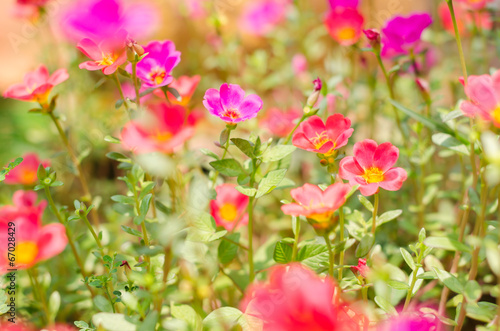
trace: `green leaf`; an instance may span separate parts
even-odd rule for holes
[[[362,195],[358,195],[358,198],[361,203],[362,203],[365,208],[371,212],[373,212],[374,208],[372,204],[366,197]]]
[[[377,221],[376,223],[377,227],[382,225],[383,224],[391,221],[395,219],[401,215],[402,214],[402,210],[399,209],[397,210],[388,211],[377,217]]]
[[[210,313],[203,321],[203,327],[209,330],[229,330],[238,323],[238,320],[242,317],[243,313],[239,310],[235,308],[231,307],[223,307],[215,310]]]
[[[122,195],[115,195],[111,197],[111,201],[112,200],[119,203],[131,205],[135,205],[135,201],[133,197],[130,197]]]
[[[216,170],[220,173],[226,176],[231,177],[235,177],[243,173],[244,173],[242,168],[240,164],[234,159],[222,159],[224,160],[219,160],[210,162],[209,164]]]
[[[174,318],[185,321],[187,323],[191,330],[202,331],[202,323],[203,323],[202,319],[191,306],[187,305],[171,305],[171,313]]]
[[[444,284],[447,287],[452,291],[459,294],[463,294],[464,290],[464,287],[462,283],[454,276],[448,272],[444,270],[436,269],[438,268],[433,268],[433,269],[437,276]]]
[[[270,148],[269,148],[263,153],[262,158],[262,162],[265,162],[263,163],[278,161],[284,158],[290,154],[294,151],[295,151],[296,147],[292,145],[277,145]]]
[[[465,155],[469,155],[469,150],[466,145],[465,145],[455,138],[448,134],[442,133],[437,133],[433,135],[432,136],[432,140],[436,145],[447,148],[449,149]]]
[[[466,309],[467,313],[467,316],[473,319],[487,323],[493,320],[496,314],[497,308],[495,304],[488,302],[478,302],[478,305],[467,305]]]
[[[411,255],[406,249],[402,248],[400,248],[400,251],[403,257],[403,258],[408,266],[413,270],[417,269],[416,268],[416,266],[412,256]]]
[[[372,233],[367,233],[369,234],[364,235],[357,247],[355,253],[356,258],[362,258],[367,255],[373,246],[374,242],[374,237]]]
[[[424,244],[429,247],[445,249],[445,250],[466,252],[470,253],[472,250],[470,247],[454,239],[453,239],[446,237],[436,237],[430,236],[432,237],[429,237],[424,240]]]
[[[235,145],[239,149],[246,155],[251,158],[255,158],[254,151],[254,146],[250,141],[240,138],[232,138],[231,140]]]
[[[222,240],[218,248],[218,256],[219,260],[222,264],[226,264],[230,262],[236,257],[238,250],[239,246],[229,241],[223,240]],[[233,233],[228,235],[227,234],[227,238],[237,243],[239,243],[240,235],[240,233]]]
[[[138,236],[138,237],[142,237],[142,233],[132,228],[122,225],[121,226],[122,230],[131,235]]]
[[[93,300],[95,305],[97,308],[98,309],[103,312],[112,312],[112,308],[111,304],[105,297],[100,295],[96,295]]]
[[[140,206],[140,215],[145,215],[147,214],[149,209],[152,196],[152,194],[147,194],[142,200]]]
[[[219,158],[215,153],[210,150],[205,148],[201,148],[200,151],[201,152],[206,155],[211,157],[217,160],[219,160]]]
[[[20,164],[23,160],[23,158],[19,158],[21,157],[17,158],[12,162],[11,162],[5,167],[0,172],[0,182],[4,181],[7,174],[14,168]]]
[[[446,122],[459,117],[464,116],[464,113],[459,109],[451,111],[442,117],[442,121],[445,122]]]
[[[129,161],[129,158],[123,154],[116,152],[110,152],[106,154],[106,156],[107,158],[115,160],[120,162]]]
[[[297,256],[297,260],[303,264],[315,270],[320,267],[321,264],[328,262],[329,256],[328,249],[326,245],[322,244],[306,244],[299,249]]]
[[[480,286],[477,281],[473,280],[468,280],[464,288],[464,293],[463,293],[468,303],[472,302],[476,302],[480,299],[482,295],[482,291]]]
[[[116,144],[120,144],[122,142],[117,138],[113,137],[109,135],[106,135],[104,138],[105,141],[108,142]]]
[[[273,190],[280,184],[284,177],[287,171],[287,169],[277,169],[279,170],[275,170],[271,171],[264,176],[260,182],[258,188],[255,198],[259,198],[264,195],[269,193]]]
[[[399,315],[398,314],[396,310],[387,300],[382,297],[378,296],[375,296],[374,300],[377,305],[384,311],[389,314],[395,316]]]
[[[229,132],[230,132],[226,127],[221,133],[219,139],[219,144],[222,146],[224,146],[226,143],[229,137]]]
[[[292,247],[289,245],[281,241],[277,242],[274,250],[273,257],[274,261],[278,263],[285,264],[291,262],[292,254]]]
[[[97,327],[101,327],[108,331],[135,331],[137,326],[126,320],[125,315],[116,313],[111,313],[104,312],[93,315],[92,320],[93,324]]]
[[[256,195],[257,189],[244,186],[236,186],[235,188],[241,193],[245,195],[251,197]]]
[[[485,241],[486,252],[486,256],[487,260],[492,272],[498,277],[500,277],[500,253],[498,245],[494,241],[490,240]]]
[[[387,283],[387,285],[395,289],[400,290],[408,290],[409,288],[408,284],[399,281],[393,280],[389,280],[385,283]]]

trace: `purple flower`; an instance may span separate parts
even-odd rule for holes
[[[139,3],[132,4],[125,7],[122,0],[82,0],[73,2],[62,14],[61,21],[62,29],[67,37],[75,41],[79,41],[83,38],[89,38],[98,43],[102,41],[113,37],[118,30],[123,29],[129,32],[130,36],[134,38],[141,38],[146,36],[152,32],[159,21],[157,11],[150,5]]]
[[[258,1],[249,2],[244,8],[241,16],[239,20],[239,26],[246,33],[259,36],[265,35],[271,31],[286,18],[286,13],[289,7],[290,0],[262,0]]]
[[[137,63],[137,76],[143,83],[143,87],[154,88],[164,86],[170,84],[174,78],[170,74],[172,70],[180,61],[180,57],[181,53],[175,49],[175,44],[171,41],[168,40],[163,42],[157,41],[150,42],[144,49],[145,53],[148,53],[141,61]],[[132,66],[130,63],[126,69],[129,73],[132,73]]]
[[[260,110],[262,109],[263,103],[260,97],[256,95],[249,95],[245,98],[245,92],[239,85],[223,83],[219,90],[211,88],[207,90],[204,97],[203,104],[212,115],[216,116],[229,123],[236,123],[250,119],[255,117]]]
[[[382,56],[391,57],[396,55],[407,54],[409,49],[414,48],[420,40],[422,32],[432,23],[432,17],[427,13],[420,13],[418,14],[413,14],[407,17],[397,16],[388,21],[382,31],[383,36],[382,41],[383,46],[382,51]]]
[[[359,4],[359,0],[329,0],[330,7],[333,9],[337,8],[335,7],[353,8],[357,8]]]
[[[415,331],[420,330],[433,331],[437,330],[438,322],[439,322],[435,315],[431,314],[426,314],[420,311],[414,311],[416,312],[400,313],[399,317],[394,317],[384,322],[379,323],[376,330],[379,331]]]

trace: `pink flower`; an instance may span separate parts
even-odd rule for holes
[[[465,101],[461,103],[460,108],[466,116],[471,117],[478,115],[486,121],[492,121],[496,127],[500,127],[500,69],[492,75],[469,76],[467,85],[465,87],[465,92],[470,101]],[[464,84],[463,77],[460,81]]]
[[[41,164],[45,167],[50,166],[49,160],[41,161],[36,153],[27,153],[22,156],[23,160],[20,164],[10,171],[6,176],[4,183],[12,185],[16,184],[29,185],[34,185],[37,181],[37,170],[39,165]]]
[[[364,22],[364,18],[358,10],[354,8],[336,7],[330,11],[324,19],[324,23],[329,33],[333,39],[343,46],[349,46],[355,44],[360,38]]]
[[[126,124],[121,133],[121,140],[124,147],[138,154],[156,152],[171,154],[180,147],[194,134],[193,119],[191,116],[187,116],[185,108],[178,105],[169,105],[165,103],[151,105],[147,112],[150,117],[143,121],[131,121]]]
[[[235,185],[229,184],[223,184],[216,187],[216,199],[210,202],[211,214],[214,218],[217,226],[222,226],[229,231],[233,230],[235,226],[246,225],[248,222],[248,214],[245,212],[249,202],[248,196],[244,195],[235,189]]]
[[[290,4],[290,0],[259,0],[257,1],[249,2],[243,9],[239,24],[240,28],[247,33],[259,36],[263,36],[270,32],[278,25],[285,20],[287,11]]]
[[[178,101],[170,92],[167,92],[169,99],[172,103],[180,104],[186,106],[188,105],[201,79],[201,76],[197,75],[191,77],[187,76],[181,76],[173,80],[170,86],[178,91],[182,100]]]
[[[256,117],[258,112],[262,109],[263,103],[260,97],[256,95],[249,95],[245,98],[245,92],[239,85],[223,83],[218,91],[212,88],[207,90],[204,97],[203,103],[205,107],[211,114],[220,118],[228,123],[236,123]]]
[[[57,223],[42,226],[41,221],[42,215],[47,203],[44,201],[37,205],[36,203],[37,197],[36,193],[32,191],[24,191],[20,190],[15,192],[13,196],[13,205],[0,207],[0,274],[6,273],[9,267],[8,252],[9,232],[9,221],[15,224],[16,241],[15,250],[15,265],[17,269],[24,269],[29,268],[39,262],[53,257],[61,253],[65,248],[67,244],[67,240],[65,227],[61,224]]]
[[[350,269],[357,277],[358,275],[364,278],[366,278],[370,270],[368,266],[367,267],[367,263],[366,259],[363,259],[359,258],[358,260],[358,264],[359,265],[350,267]]]
[[[299,53],[300,54],[295,54],[292,59],[292,68],[294,72],[295,76],[299,76],[303,74],[307,71],[307,60],[305,56],[303,54]]]
[[[492,2],[495,0],[456,0],[456,2],[461,3],[468,9],[471,10],[479,10],[484,9],[487,5],[487,4]]]
[[[329,116],[325,125],[320,117],[315,115],[300,124],[298,128],[295,132],[292,139],[293,145],[299,148],[309,151],[326,155],[327,156],[334,154],[336,150],[346,145],[353,132],[350,119],[340,114],[336,114]]]
[[[61,19],[62,30],[71,40],[78,41],[85,37],[93,40],[98,44],[103,41],[113,39],[117,31],[124,29],[135,39],[139,39],[147,36],[154,30],[159,20],[159,16],[158,11],[146,2],[139,2],[126,6],[122,0],[83,0],[72,3],[62,14]]]
[[[359,0],[328,0],[331,8],[334,9],[338,7],[351,8],[358,8],[359,4]]]
[[[43,104],[47,103],[48,97],[53,87],[67,80],[69,77],[68,73],[66,69],[59,69],[49,76],[49,72],[45,65],[40,65],[35,71],[27,73],[24,78],[24,83],[15,84],[9,87],[2,95],[6,98],[10,98],[27,101],[37,102]]]
[[[432,17],[427,13],[417,13],[405,17],[403,16],[397,16],[386,22],[385,26],[382,30],[382,56],[390,57],[403,54],[408,54],[409,49],[414,49],[420,41],[422,32],[432,23]]]
[[[268,282],[254,284],[248,287],[240,308],[245,314],[262,320],[264,324],[263,330],[267,331],[280,330],[278,331],[312,330],[318,331],[347,330],[355,331],[360,330],[360,323],[362,316],[351,309],[348,304],[340,299],[339,290],[331,277],[321,278],[312,271],[299,263],[293,263],[288,265],[276,266],[271,269]]]
[[[403,183],[407,178],[407,174],[405,170],[401,168],[392,168],[398,159],[399,153],[399,149],[388,142],[379,145],[373,140],[367,139],[355,144],[353,150],[354,156],[344,157],[340,163],[339,175],[342,179],[349,180],[351,185],[360,185],[360,191],[362,195],[369,196],[377,193],[380,187],[386,190],[392,191],[396,191],[400,189]]]
[[[377,326],[376,331],[412,331],[417,330],[436,331],[440,323],[437,317],[433,314],[429,313],[425,314],[425,313],[417,310],[417,311],[401,313],[397,316],[381,322]]]
[[[263,126],[267,128],[271,133],[278,137],[286,137],[292,131],[296,124],[295,123],[296,120],[301,117],[302,113],[300,109],[290,109],[286,111],[281,110],[278,108],[270,108],[260,122]]]
[[[292,203],[286,204],[281,207],[282,211],[287,215],[298,216],[304,216],[309,219],[314,227],[320,229],[329,228],[332,224],[331,220],[333,213],[341,207],[346,202],[346,196],[352,187],[348,184],[340,183],[331,184],[324,192],[318,186],[306,183],[304,186],[291,190],[291,195],[296,203]]]
[[[144,49],[145,53],[148,53],[141,61],[137,63],[137,75],[141,80],[144,86],[148,88],[155,88],[167,85],[172,82],[173,78],[170,74],[172,70],[180,61],[180,52],[175,50],[175,44],[169,40],[161,42],[157,41],[150,42]],[[127,67],[127,72],[132,73],[132,66],[130,63]]]
[[[103,74],[108,75],[112,74],[117,70],[120,65],[124,64],[127,60],[125,41],[127,36],[127,32],[121,29],[116,35],[116,39],[103,41],[98,45],[92,40],[87,38],[83,39],[78,43],[77,48],[86,56],[93,60],[84,62],[79,65],[79,69],[86,69],[91,71],[102,70]]]
[[[458,30],[461,35],[466,34],[467,30],[466,31],[467,26],[476,26],[484,30],[491,30],[493,26],[493,22],[490,13],[486,11],[480,11],[472,13],[462,6],[458,5],[459,6],[454,6],[454,11],[457,18],[457,24]],[[446,2],[442,2],[438,7],[438,12],[441,22],[443,26],[450,34],[454,34],[454,29],[452,19],[449,10],[448,6]]]

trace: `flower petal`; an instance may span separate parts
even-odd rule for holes
[[[225,83],[220,86],[220,97],[221,103],[224,109],[228,109],[232,108],[234,109],[238,109],[244,98],[245,94],[243,90],[239,85],[233,84],[229,84]]]
[[[239,106],[239,111],[241,115],[242,118],[249,119],[254,118],[257,114],[262,108],[263,104],[263,102],[259,96],[255,95],[248,95]]]
[[[39,261],[48,259],[57,255],[61,253],[65,248],[68,242],[65,228],[62,224],[54,223],[45,226],[40,230],[39,234],[38,243],[37,243],[39,251],[36,260]]]
[[[208,111],[213,115],[218,116],[223,112],[223,107],[222,109],[220,94],[218,90],[211,88],[206,91],[206,92],[204,96],[203,104]]]
[[[373,162],[373,166],[379,168],[384,172],[391,168],[396,162],[399,156],[399,149],[388,142],[379,145],[376,150],[374,155]]]
[[[84,55],[95,61],[97,60],[101,60],[102,58],[102,53],[100,49],[97,44],[93,41],[87,38],[83,38],[77,45],[77,49],[81,51]]]
[[[383,181],[379,183],[382,188],[389,191],[396,191],[400,189],[403,183],[407,178],[407,172],[402,168],[397,167],[399,168],[395,168],[391,169],[384,174],[384,181]]]
[[[377,144],[374,140],[366,139],[361,142],[356,143],[353,148],[353,153],[355,158],[359,165],[365,169],[371,167],[373,164],[373,160],[375,152],[377,148]]]
[[[52,74],[48,80],[48,83],[54,85],[54,86],[59,84],[65,81],[69,78],[69,75],[66,69],[64,68],[56,70],[53,74]]]
[[[364,172],[360,165],[356,162],[355,158],[351,156],[343,158],[340,162],[339,167],[339,176],[343,179],[348,180],[352,180],[356,177],[362,175]]]

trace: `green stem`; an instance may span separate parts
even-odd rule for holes
[[[283,145],[287,145],[292,137],[293,135],[293,134],[299,126],[309,115],[307,114],[303,114],[302,116],[293,129],[286,138],[283,143]]]
[[[120,94],[120,96],[123,101],[123,104],[125,107],[130,120],[131,119],[131,115],[127,100],[126,99],[124,95],[122,87],[117,73],[116,71],[113,75],[113,78],[116,84]]]
[[[333,279],[334,275],[334,252],[333,252],[331,243],[329,237],[328,233],[325,232],[324,237],[327,247],[329,255],[329,274]]]
[[[42,318],[46,324],[50,324],[49,318],[50,314],[48,308],[44,291],[43,290],[38,281],[37,276],[36,270],[33,269],[36,267],[32,267],[34,268],[27,269],[30,280],[34,285],[34,289],[32,289],[36,292],[41,304],[43,312]]]
[[[150,244],[145,223],[145,218],[141,223],[142,239],[143,237],[144,242],[144,246],[148,247],[149,249]],[[135,185],[133,185],[133,192],[136,206],[135,206],[137,211],[137,215],[140,215],[140,203],[138,197],[138,193]],[[150,259],[149,255],[145,254],[144,259],[145,257],[146,264],[146,268],[149,273],[150,269]]]
[[[459,53],[460,61],[464,77],[464,81],[465,85],[467,85],[468,77],[466,64],[462,46],[460,34],[458,28],[452,0],[446,0],[450,13],[453,24],[455,35],[455,37]]]
[[[343,242],[344,240],[344,217],[343,208],[342,205],[339,209],[339,223],[340,231],[339,242]],[[340,251],[339,264],[338,277],[339,283],[342,279],[343,275],[343,270],[344,260],[345,248]]]
[[[225,236],[221,238],[221,239],[231,243],[245,250],[248,250],[248,247],[245,246]]]
[[[85,222],[92,235],[98,246],[100,251],[101,251],[101,254],[103,254],[103,247],[101,242],[99,238],[89,221],[84,212],[81,216],[81,217]]]
[[[231,131],[235,129],[237,127],[235,126],[229,126],[229,125],[225,127],[228,131],[228,136],[226,141],[224,145],[224,151],[221,159],[222,161],[225,157],[228,151],[229,146],[230,138]],[[219,175],[219,171],[216,171],[214,175],[214,176],[212,184],[212,188],[215,188],[215,186],[217,179]]]
[[[379,203],[379,194],[377,191],[374,196],[373,212],[372,217],[372,227],[371,232],[375,238],[376,226],[376,219],[378,211]]]
[[[292,261],[296,261],[298,249],[298,244],[300,232],[300,219],[294,216],[293,215],[293,219],[295,222],[295,226],[294,233],[295,233],[293,246],[292,253]]]
[[[416,270],[413,274],[412,283],[411,281],[410,287],[407,294],[403,309],[403,313],[407,308],[410,302],[412,297],[412,293],[417,279],[417,275]],[[418,267],[417,270],[418,272]]]
[[[51,111],[48,114],[56,127],[59,134],[77,171],[79,180],[87,200],[91,202],[93,199],[91,194],[86,180],[77,157],[70,144],[68,139],[61,126],[59,121]],[[92,219],[93,223],[97,226],[99,223],[98,213],[95,207],[92,211]]]
[[[132,61],[132,78],[135,92],[136,96],[136,100],[137,110],[141,109],[140,108],[140,97],[139,86],[137,78],[137,57],[136,55],[136,60]]]
[[[253,213],[255,196],[249,197],[248,210],[248,251],[249,273],[249,279],[250,285],[254,281],[255,277],[254,263],[253,258]],[[253,187],[255,183],[256,165],[256,160],[252,158],[252,172],[250,178],[249,187]]]
[[[112,299],[109,293],[109,291],[107,285],[104,286],[105,290],[105,291],[109,301],[110,301],[112,308],[114,314],[116,312],[115,308],[115,304]]]

